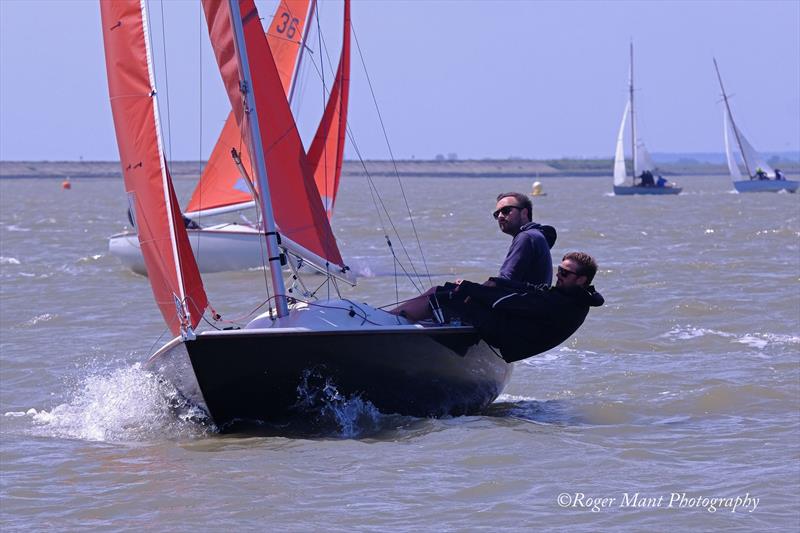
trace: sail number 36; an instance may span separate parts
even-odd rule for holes
[[[285,33],[287,38],[292,39],[296,33],[299,19],[290,16],[287,12],[283,12],[280,16],[280,20],[276,26],[275,29],[277,33],[281,34]]]

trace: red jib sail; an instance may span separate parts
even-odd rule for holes
[[[100,0],[109,92],[125,186],[132,206],[141,249],[156,302],[169,328],[175,336],[197,326],[207,305],[207,299],[183,222],[163,153],[159,128],[155,84],[149,61],[150,56],[144,0]]]
[[[231,206],[235,206],[252,201],[249,188],[231,156],[231,149],[235,148],[240,154],[244,168],[250,169],[249,154],[234,115],[230,113],[201,177],[186,208],[187,212],[207,211]],[[276,64],[285,94],[289,93],[303,37],[310,0],[282,0],[274,16],[267,32],[267,40]]]
[[[255,98],[268,177],[268,183],[275,220],[282,234],[310,252],[343,270],[344,265],[324,209],[298,132],[264,33],[253,0],[239,0],[246,50],[249,59],[253,93]],[[240,76],[235,56],[230,53],[234,48],[228,3],[217,0],[203,0],[211,40],[233,111],[242,130],[246,117],[239,86]]]
[[[314,172],[315,182],[322,196],[323,204],[330,219],[338,190],[342,166],[346,132],[349,90],[350,66],[350,0],[344,0],[344,25],[342,51],[335,78],[324,113],[308,153],[309,162]]]

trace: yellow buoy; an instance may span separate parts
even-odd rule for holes
[[[537,181],[535,182],[534,182],[532,186],[532,190],[530,194],[533,196],[542,196],[546,194],[544,192],[543,194],[542,186],[541,182]]]

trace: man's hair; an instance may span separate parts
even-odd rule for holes
[[[570,259],[579,265],[579,270],[576,274],[587,277],[587,284],[591,284],[592,281],[597,271],[598,267],[594,258],[588,254],[583,252],[570,252],[565,254],[561,261]]]
[[[529,220],[533,220],[533,214],[532,203],[526,194],[515,192],[508,192],[499,194],[496,201],[498,202],[502,199],[506,197],[513,197],[517,201],[520,208],[527,209],[529,214]]]

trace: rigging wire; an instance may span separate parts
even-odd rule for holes
[[[380,210],[382,208],[387,220],[403,251],[414,273],[417,278],[421,277],[417,272],[406,246],[397,228],[394,224],[392,218],[374,181],[368,170],[348,121],[346,125],[346,133],[366,175],[373,203],[376,208],[380,227],[395,263],[395,268],[399,264],[404,273],[414,288],[419,292],[423,292],[422,288],[418,287],[414,279],[408,272],[397,256],[393,248],[389,237],[386,230],[386,225],[383,220]],[[329,66],[332,70],[332,63],[326,47],[325,50],[328,59]],[[362,61],[362,66],[366,73],[366,65],[363,60],[363,56],[360,54]],[[409,217],[413,224],[413,216],[409,210]],[[396,290],[397,288],[397,276],[395,276]],[[376,109],[378,103],[375,101]]]
[[[375,205],[379,220],[379,224],[396,266],[398,263],[412,286],[420,293],[424,292],[422,288],[418,286],[414,278],[418,279],[422,277],[417,271],[414,262],[411,258],[408,250],[383,200],[381,195],[368,170],[356,142],[348,121],[346,125],[346,133],[355,151],[367,178],[373,203]],[[393,248],[380,212],[382,208],[395,236],[396,236],[414,274],[413,278],[397,256]],[[406,207],[420,251],[422,252],[420,241],[413,221],[414,219],[407,201],[404,189],[395,165],[395,171],[405,202]],[[334,70],[327,44],[321,31],[318,30],[321,55],[325,54],[329,69]],[[367,79],[370,84],[373,99],[382,127],[385,140],[389,146],[388,136],[381,117],[376,98],[367,73]],[[322,64],[322,57],[320,57],[320,69],[314,61],[309,62],[314,66],[318,77],[324,81],[324,75],[319,69],[325,70]],[[366,65],[356,37],[356,41],[362,66],[366,72]],[[432,285],[431,279],[423,253],[423,260],[427,276]],[[389,145],[390,157],[394,164],[394,157]],[[355,38],[355,30],[351,22],[351,29]],[[395,285],[399,279],[395,275]]]
[[[323,205],[326,218],[328,217],[330,197],[328,189],[328,181],[327,148],[328,144],[326,141],[323,146],[323,152],[322,156],[324,177],[324,186],[325,192]],[[322,54],[320,55],[321,86],[323,117],[325,112],[327,99],[326,94],[328,93],[324,70]],[[315,18],[317,26],[318,38],[318,44],[321,50],[323,46],[322,39],[322,35],[319,17],[319,11],[316,11]],[[326,257],[326,277],[328,282],[330,282],[331,276],[329,270],[329,264]],[[330,283],[327,283],[327,299],[330,299]],[[333,246],[335,247],[336,243],[334,238]],[[333,237],[332,231],[330,236]]]
[[[198,156],[199,170],[198,181],[201,179],[204,171],[203,156],[203,88],[203,23],[202,25],[203,15],[202,10],[198,10],[199,32],[199,84],[199,121],[198,144]],[[203,186],[197,187],[199,206],[203,205],[202,200]],[[198,238],[196,241],[197,248],[196,253],[198,260],[201,255],[200,245],[202,240]]]
[[[161,340],[167,332],[168,330],[169,332],[169,327],[167,326],[168,327],[164,327],[161,333],[155,340],[151,345],[148,351],[148,357],[155,353],[154,351],[154,347],[161,342]]]
[[[421,243],[406,195],[398,170],[386,129],[369,75],[354,25],[351,23],[353,35],[356,45],[364,70],[367,81],[373,100],[382,130],[401,192],[409,217],[414,235],[418,246],[425,270],[427,276],[432,287],[433,284],[430,273]]]
[[[168,132],[167,137],[167,149],[169,161],[172,161],[172,151],[171,134],[172,132],[170,114],[170,96],[168,78],[168,63],[167,56],[166,33],[165,27],[166,25],[166,20],[164,12],[164,3],[163,0],[160,2],[161,20],[162,46],[164,66],[164,74],[166,98],[166,108]],[[154,70],[154,77],[155,75],[155,67]]]
[[[367,178],[374,205],[378,213],[384,235],[393,257],[397,261],[404,273],[416,290],[422,293],[423,291],[416,283],[403,264],[396,255],[392,246],[391,242],[383,225],[383,218],[380,214],[380,209],[384,209],[383,210],[388,222],[397,238],[416,277],[420,277],[415,268],[412,260],[396,226],[395,225],[367,167],[351,131],[348,126],[347,133]]]

